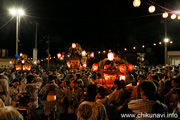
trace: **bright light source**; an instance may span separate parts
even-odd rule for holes
[[[174,43],[172,42],[174,41],[170,41],[170,44]]]
[[[133,47],[133,49],[136,49],[136,47]]]
[[[99,54],[102,52],[98,51]]]
[[[142,48],[145,48],[145,45],[142,45]]]
[[[161,43],[163,42],[159,42],[159,45],[163,44]]]
[[[170,39],[166,38],[165,37],[164,42],[168,43],[166,42],[169,42],[169,40]]]
[[[106,53],[105,49],[103,52],[104,53]]]
[[[21,16],[25,15],[25,13],[23,9],[19,9],[11,8],[10,10],[9,8],[9,13],[14,16],[17,15]]]
[[[152,44],[155,46],[156,46],[156,43]]]
[[[125,51],[127,51],[127,48],[124,48]]]
[[[18,15],[22,16],[25,15],[24,10],[20,9],[18,9]]]

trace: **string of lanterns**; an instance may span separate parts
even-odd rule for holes
[[[180,15],[177,16],[177,15],[173,13],[173,11],[170,10],[155,3],[156,2],[153,2],[150,0],[148,0],[152,3],[149,3],[152,5],[149,6],[148,10],[150,13],[154,13],[156,9],[157,8],[153,5],[152,4],[153,3],[160,7],[162,9],[163,9],[164,12],[164,9],[168,10],[170,14],[171,12],[172,14],[171,15],[171,19],[174,20],[177,18],[179,21],[180,19]],[[141,0],[134,0],[133,3],[134,8],[135,7],[139,7],[141,4]],[[167,11],[166,10],[162,15],[162,17],[165,19],[169,17],[167,16],[169,16]]]

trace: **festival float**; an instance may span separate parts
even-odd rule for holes
[[[74,70],[74,69],[85,68],[87,67],[87,59],[86,54],[87,54],[85,50],[82,50],[81,46],[77,43],[72,43],[72,45],[69,49],[70,53],[68,53],[66,60],[68,68]]]
[[[127,71],[131,71],[133,67],[132,64],[128,64],[128,61],[125,60],[120,58],[117,56],[115,56],[115,53],[109,52],[108,54],[108,58],[102,59],[104,60],[99,61],[98,65],[100,73],[102,74],[102,82],[103,86],[107,88],[107,89],[111,89],[113,85],[113,81],[116,79],[120,80],[124,80],[125,82],[126,78],[126,73]],[[93,66],[93,70],[95,67],[96,69],[98,68]]]
[[[10,61],[10,64],[14,64],[16,72],[17,71],[30,71],[32,67],[33,64],[36,64],[36,61],[32,62],[34,63],[30,62],[27,58],[27,55],[23,54],[22,55],[21,54],[19,58],[16,58],[18,59],[14,62],[15,61]]]

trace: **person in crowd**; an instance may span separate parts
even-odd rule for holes
[[[8,83],[4,78],[3,74],[0,74],[0,98],[1,98],[3,102],[5,102],[8,92],[9,87]]]
[[[69,70],[69,71],[65,78],[64,78],[68,86],[70,85],[70,81],[74,78],[74,75],[72,70]]]
[[[138,81],[136,86],[134,88],[131,94],[131,99],[137,99],[141,98],[140,93],[140,88],[139,84],[144,80],[146,79],[144,75],[139,75],[137,78]]]
[[[101,86],[102,85],[102,81],[101,74],[99,72],[96,76],[96,78],[97,86]]]
[[[172,78],[171,87],[172,85],[172,87],[169,92],[165,95],[165,99],[168,104],[170,110],[171,109],[172,110],[171,104],[175,102],[176,100],[172,97],[174,96],[172,96],[174,91],[176,88],[180,88],[180,77],[178,76],[176,76]]]
[[[22,92],[21,91],[21,87],[19,85],[19,80],[17,79],[15,79],[12,81],[13,85],[8,91],[7,98],[5,101],[6,106],[7,105],[11,105],[15,107],[16,107],[16,106],[18,102],[18,93]]]
[[[84,82],[84,86],[86,89],[87,85],[89,85],[89,78],[88,80],[89,73],[85,73],[82,78],[83,82]]]
[[[109,112],[110,106],[110,102],[105,95],[105,88],[103,86],[99,86],[98,88],[98,92],[96,98],[97,98],[96,102],[99,103],[103,104],[105,107],[108,114]]]
[[[135,83],[136,82],[134,77],[133,74],[132,75],[130,71],[128,71],[127,73],[126,82],[125,80],[126,85],[132,83],[133,86]]]
[[[50,120],[51,118],[51,112],[53,112],[53,117],[52,119],[56,119],[56,102],[57,90],[59,86],[55,83],[54,77],[53,75],[49,75],[48,80],[49,82],[40,90],[39,95],[41,96],[43,107],[44,105],[44,113],[48,118],[48,120]]]
[[[58,109],[58,113],[60,114],[59,118],[63,120],[66,120],[67,118],[68,103],[67,100],[63,100],[65,101],[61,102],[65,96],[67,90],[70,89],[69,86],[66,85],[66,81],[63,79],[61,79],[59,83],[60,85],[58,89],[57,90],[57,96],[58,104],[57,105]]]
[[[95,99],[95,98],[97,94],[97,86],[93,84],[91,84],[87,86],[87,101],[82,102],[79,106],[78,109],[77,116],[77,120],[108,120],[108,118],[106,110],[104,106],[104,105],[101,104],[96,102]]]
[[[70,84],[70,86],[71,88],[67,90],[64,97],[61,102],[62,104],[66,99],[69,105],[68,110],[68,116],[70,120],[72,120],[76,118],[77,110],[78,107],[81,102],[83,102],[83,101],[85,98],[84,93],[82,89],[77,87],[77,82],[76,80],[72,80]]]
[[[90,79],[90,84],[94,84],[97,85],[96,76],[97,75],[92,75]]]
[[[180,88],[175,88],[173,93],[172,98],[175,100],[172,106],[173,112],[174,114],[178,114],[179,117],[177,118],[180,118]]]
[[[0,106],[0,119],[3,120],[24,120],[23,116],[14,108],[11,106],[6,106],[1,108]]]
[[[167,106],[163,104],[158,101],[157,101],[155,96],[156,92],[157,89],[155,84],[151,81],[145,81],[147,80],[143,81],[142,81],[139,86],[140,86],[140,93],[141,97],[140,99],[132,100],[128,103],[128,107],[133,113],[138,114],[152,114],[156,113],[157,115],[157,113],[162,114],[165,112],[167,112]],[[148,118],[142,118],[145,116],[141,116],[140,120],[141,119],[150,119]],[[156,118],[151,118],[152,120]]]
[[[36,109],[39,107],[38,102],[38,94],[39,96],[38,92],[41,88],[43,81],[38,75],[34,73],[33,75],[31,74],[28,75],[25,79],[21,80],[22,89],[23,91],[27,91],[30,95],[29,101],[27,105],[29,109],[31,114],[32,114],[33,119],[38,119],[38,114],[37,116]],[[35,83],[33,83],[33,80],[35,76],[37,79]]]

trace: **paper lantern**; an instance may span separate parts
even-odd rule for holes
[[[155,11],[155,6],[151,5],[149,8],[149,12],[152,13]]]
[[[133,67],[133,65],[132,64],[128,64],[128,71],[132,71]]]
[[[98,64],[94,63],[92,66],[92,68],[93,72],[97,72],[98,70]]]
[[[174,14],[172,14],[171,17],[172,20],[176,19],[176,15]]]
[[[86,51],[84,49],[82,52],[82,56],[85,57],[86,55]]]
[[[87,65],[86,63],[82,65],[84,66],[82,67],[85,67],[86,69]]]
[[[145,61],[144,60],[144,57],[141,57],[141,62]]]
[[[134,0],[133,3],[134,8],[135,7],[139,7],[141,3],[141,1],[139,0]]]
[[[10,64],[13,64],[13,61],[9,61]]]
[[[168,17],[168,13],[166,12],[165,11],[162,15],[163,18],[167,18]]]
[[[94,53],[93,51],[90,55],[90,58],[94,58]]]
[[[62,58],[61,57],[61,53],[58,53],[57,56],[58,59]]]
[[[114,59],[114,54],[111,52],[109,52],[108,55],[108,59],[109,61],[113,61]]]
[[[25,62],[25,60],[24,60],[21,61],[23,65]]]
[[[121,73],[125,73],[126,71],[126,65],[124,64],[120,64],[120,71]]]
[[[76,44],[74,43],[72,43],[72,48],[75,49],[76,48]]]
[[[120,76],[120,80],[126,80],[126,75],[125,74],[121,74]]]

